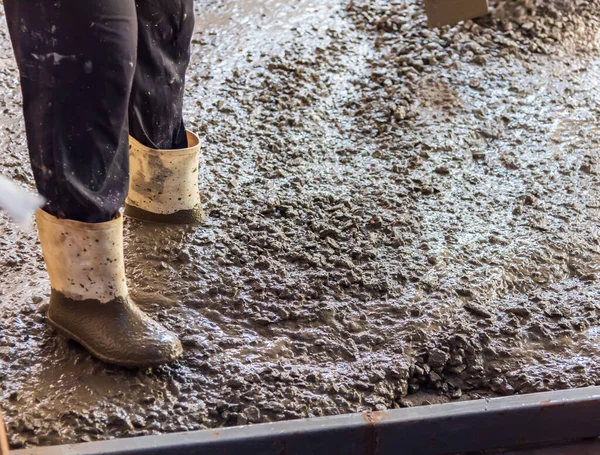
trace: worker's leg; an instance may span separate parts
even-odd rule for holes
[[[185,76],[190,57],[190,47],[194,24],[193,0],[137,0],[136,5],[138,16],[138,48],[137,63],[131,95],[129,117],[131,135],[143,145],[155,149],[180,149],[188,146],[183,121],[182,110]]]
[[[136,58],[137,22],[134,0],[3,0],[21,76],[25,120],[32,165],[39,190],[49,201],[45,211],[39,210],[36,216],[42,250],[51,285],[51,294],[47,320],[63,335],[80,343],[101,360],[119,365],[136,366],[159,364],[175,360],[182,352],[181,344],[175,335],[140,311],[129,297],[123,257],[123,219],[118,212],[125,198],[128,184],[127,111]]]
[[[125,200],[128,184],[127,121],[128,100],[136,62],[137,26],[134,0],[63,0],[59,2],[42,0],[5,0],[4,4],[13,45],[21,77],[25,121],[31,162],[38,190],[48,201],[46,211],[58,217],[87,222],[100,222],[112,219]]]
[[[143,220],[168,223],[197,223],[203,218],[198,185],[198,162],[200,146],[198,136],[185,130],[182,112],[185,75],[190,55],[190,47],[194,24],[193,0],[139,0],[136,4],[138,15],[138,56],[129,110],[131,179],[125,214]]]

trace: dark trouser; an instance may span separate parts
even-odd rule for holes
[[[194,23],[193,0],[3,0],[9,29],[21,77],[26,130],[31,163],[38,191],[48,200],[45,210],[58,217],[87,222],[101,222],[111,220],[126,199],[129,179],[128,133],[146,146],[163,149],[185,148],[187,143],[182,117],[182,105],[185,73],[189,60],[189,52]]]

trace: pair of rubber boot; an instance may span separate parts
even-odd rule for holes
[[[47,318],[59,333],[78,342],[99,359],[111,364],[130,367],[152,366],[172,362],[182,354],[182,346],[176,335],[143,313],[130,298],[126,281],[123,252],[123,218],[119,213],[113,220],[102,223],[87,223],[57,218],[40,209],[36,215],[41,245],[51,284],[51,295]],[[158,150],[147,148],[130,136],[130,184],[124,215],[147,221],[176,224],[188,224],[200,222],[203,216],[198,185],[198,171],[200,144],[197,135],[187,132],[188,147],[180,150]]]

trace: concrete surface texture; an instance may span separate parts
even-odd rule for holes
[[[152,226],[129,220],[126,224],[126,259],[132,295],[145,310],[182,336],[185,357],[172,366],[140,371],[107,367],[77,346],[58,337],[46,326],[44,314],[49,288],[35,231],[16,231],[5,216],[0,217],[0,401],[13,447],[48,445],[283,420],[599,384],[600,286],[598,279],[599,173],[597,115],[599,111],[598,1],[491,1],[491,16],[430,31],[420,2],[413,0],[197,0],[197,25],[186,97],[187,125],[201,136],[204,156],[200,179],[208,220],[198,229]],[[33,181],[28,165],[18,81],[4,19],[0,14],[0,172],[30,188]]]

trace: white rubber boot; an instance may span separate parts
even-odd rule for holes
[[[47,320],[63,335],[78,342],[99,359],[108,363],[131,367],[151,366],[175,361],[182,353],[182,346],[175,334],[169,331],[142,312],[130,299],[126,282],[123,254],[123,218],[119,215],[115,220],[102,223],[88,223],[59,219],[39,209],[36,216],[42,250],[52,288]]]
[[[133,137],[129,136],[130,146],[129,154],[130,160],[130,180],[129,191],[125,207],[125,215],[131,217],[154,222],[177,224],[195,224],[201,222],[204,217],[201,205],[198,178],[200,143],[198,136],[187,131],[188,147],[184,149],[168,150],[158,150],[144,146]]]

